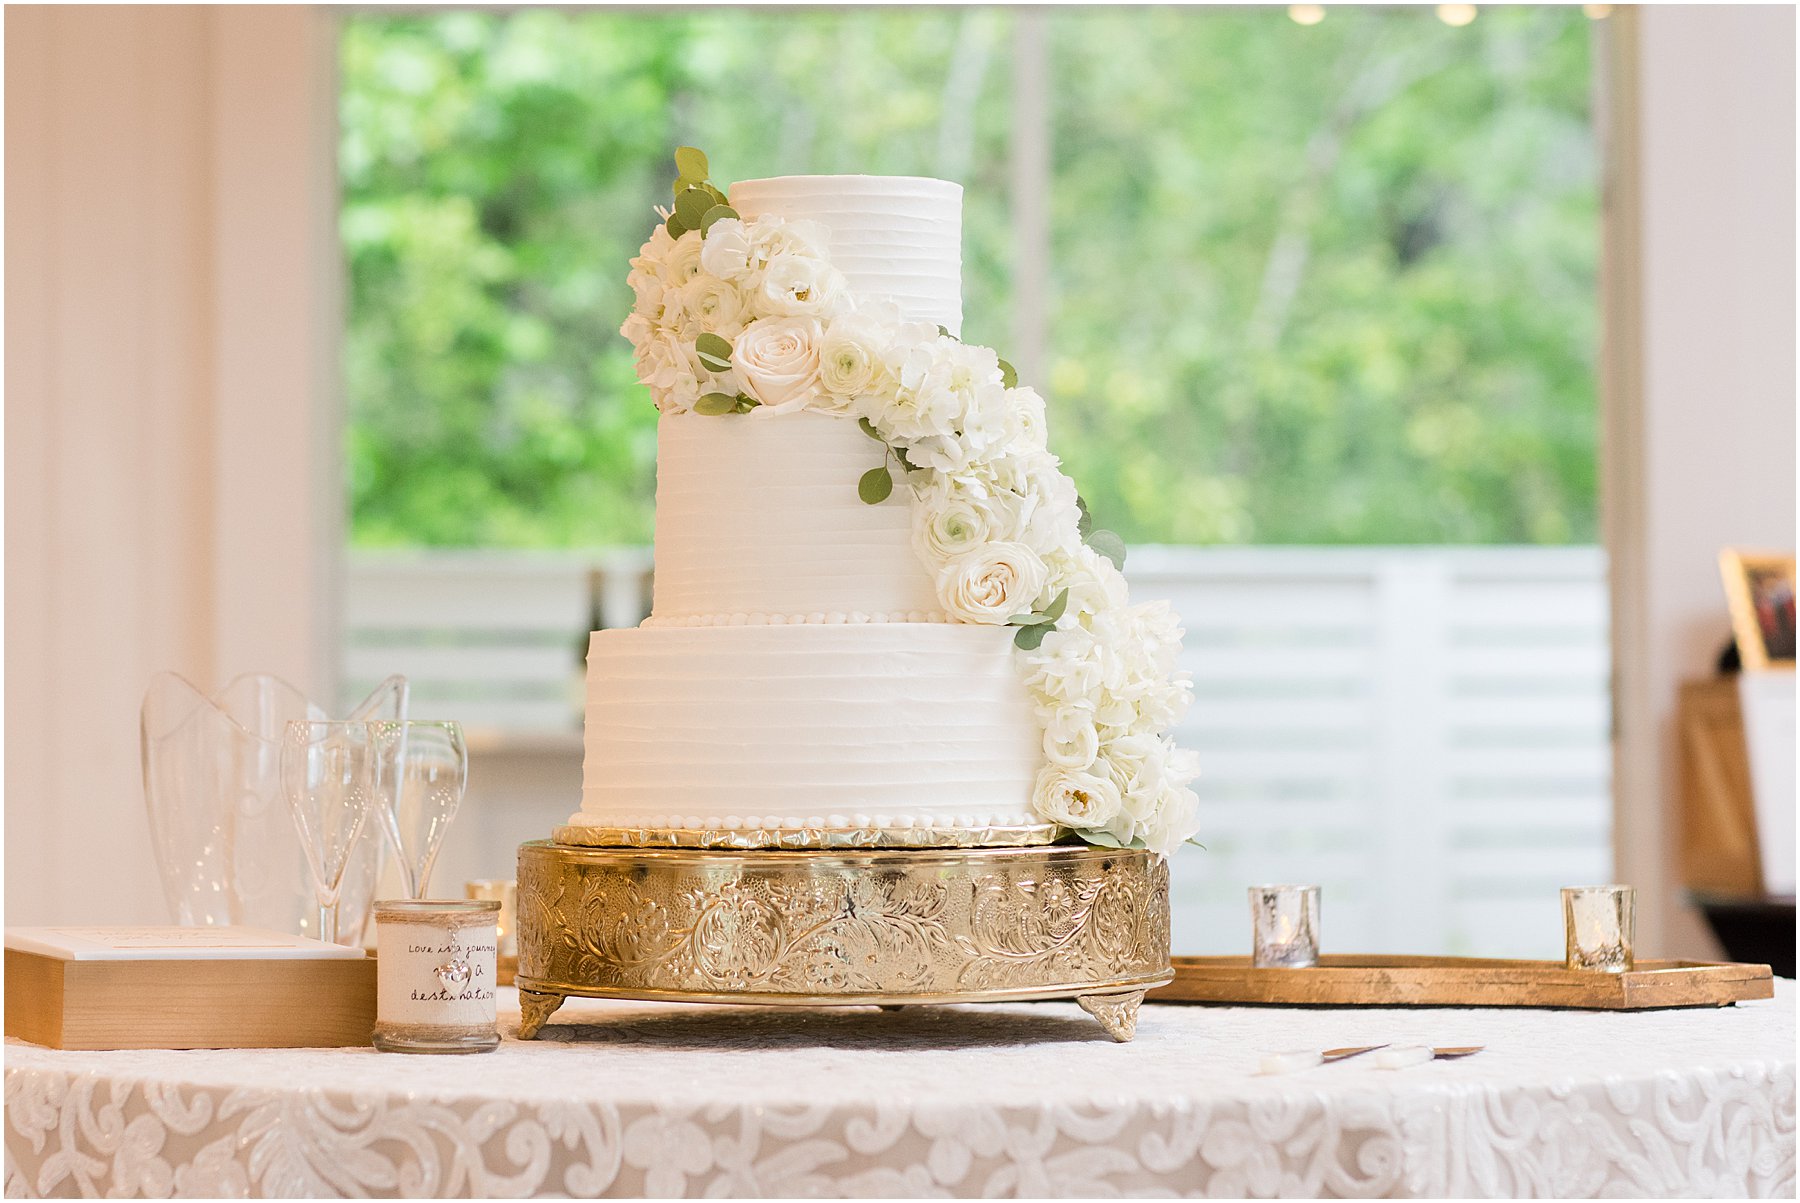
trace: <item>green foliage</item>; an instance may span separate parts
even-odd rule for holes
[[[858,481],[858,496],[865,504],[876,505],[884,501],[892,494],[893,486],[892,477],[884,456],[884,461],[882,465],[863,474]]]
[[[1074,9],[1049,12],[1054,89],[1050,353],[1037,387],[1050,399],[1052,443],[1093,505],[1125,539],[1212,542],[1568,542],[1594,539],[1596,178],[1588,108],[1588,33],[1579,9],[1489,7],[1466,29],[1447,28],[1426,9],[1332,9],[1322,24],[1302,29],[1278,9]],[[676,201],[702,230],[724,215],[707,179],[834,171],[939,175],[965,184],[964,294],[971,343],[1010,344],[1009,12],[975,9],[365,12],[343,23],[342,236],[349,269],[348,454],[354,539],[361,544],[568,546],[650,539],[656,416],[616,327],[631,307],[625,264],[651,227],[676,145]],[[713,163],[684,143],[703,140],[721,153]]]

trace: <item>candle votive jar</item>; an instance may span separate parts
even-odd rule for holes
[[[496,900],[410,900],[376,902],[374,912],[377,925],[377,1019],[373,1035],[374,1046],[382,1051],[416,1053],[472,1053],[492,1051],[500,1043],[496,1023],[496,973],[497,925],[501,904]]]
[[[516,881],[511,879],[477,879],[465,882],[465,896],[470,899],[496,900],[500,903],[497,933],[497,953],[502,958],[516,956],[516,902],[517,894]]]
[[[1314,967],[1318,963],[1320,890],[1318,886],[1267,885],[1249,887],[1249,897],[1253,923],[1253,966],[1260,968]]]
[[[1622,885],[1564,888],[1561,892],[1564,913],[1567,969],[1617,973],[1632,970],[1634,957],[1634,888]]]

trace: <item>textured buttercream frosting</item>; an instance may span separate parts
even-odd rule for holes
[[[583,805],[571,824],[607,827],[984,827],[1034,823],[1029,797],[1041,758],[1040,731],[1013,663],[1009,629],[961,624],[907,624],[783,625],[612,630],[593,634],[588,660]]]
[[[777,415],[666,414],[659,420],[653,625],[731,625],[759,615],[762,621],[943,621],[934,587],[911,543],[911,489],[897,488],[883,504],[868,506],[857,495],[857,479],[883,461],[883,448],[863,434],[853,419],[806,412]]]
[[[835,175],[779,177],[741,181],[729,187],[730,203],[746,220],[764,216],[819,222],[830,231],[830,259],[860,298],[892,302],[906,318],[943,326],[961,335],[961,237],[962,187],[956,183],[923,177]]]

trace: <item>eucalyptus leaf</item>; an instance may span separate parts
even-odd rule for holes
[[[694,412],[707,416],[717,416],[732,413],[738,403],[737,398],[722,392],[706,393],[698,398],[694,405]]]
[[[961,341],[944,325],[940,324],[937,327],[940,335]]]
[[[699,227],[704,236],[717,221],[728,218],[736,218],[740,215],[726,203],[714,204],[702,217]]]
[[[913,464],[908,458],[905,451],[899,448],[894,448],[894,454],[896,459],[904,470],[909,474],[916,472],[920,470],[920,466]]]
[[[876,429],[871,421],[866,417],[859,417],[858,422],[859,428],[871,438],[879,442],[884,442],[883,437]]]
[[[859,481],[858,492],[860,499],[866,504],[873,505],[881,503],[891,495],[893,488],[893,480],[885,461],[882,465],[863,474]]]
[[[731,365],[732,346],[730,342],[715,333],[705,332],[697,337],[695,344],[696,353],[703,366],[712,372],[723,372],[729,370]]]
[[[694,187],[685,190],[675,198],[675,213],[689,229],[698,229],[708,211],[716,205],[714,198],[705,189]]]
[[[1003,385],[1009,389],[1018,386],[1018,375],[1016,370],[1010,362],[1004,359],[999,359],[998,364],[1002,374]]]
[[[1006,625],[1021,626],[1038,625],[1042,620],[1042,616],[1032,612],[1020,613],[1009,618]]]
[[[1091,513],[1085,501],[1078,495],[1076,501],[1078,512],[1078,535],[1085,542],[1093,529],[1093,521]]]
[[[729,206],[729,201],[726,194],[709,182],[701,181],[699,186],[706,190],[718,205]]]
[[[734,408],[735,413],[748,413],[761,403],[743,394],[738,394]]]
[[[1014,638],[1015,645],[1022,650],[1033,651],[1038,649],[1051,628],[1042,624],[1020,626]]]
[[[672,187],[672,192],[674,196],[678,197],[685,191],[692,188],[703,188],[707,186],[703,178],[692,178],[685,176],[678,176]]]
[[[690,230],[680,219],[678,214],[671,212],[665,223],[665,227],[672,238],[678,239]]]
[[[1126,548],[1124,542],[1120,536],[1108,530],[1094,530],[1086,539],[1087,545],[1099,554],[1110,560],[1116,568],[1123,570],[1126,557]]]
[[[1132,847],[1137,843],[1129,844],[1123,843],[1115,836],[1108,832],[1100,830],[1093,830],[1075,829],[1076,835],[1084,841],[1095,845],[1120,849]]]
[[[1065,614],[1069,598],[1069,589],[1065,587],[1057,594],[1048,607],[1042,614],[1043,621],[1053,624]]]
[[[699,148],[688,146],[679,146],[674,153],[674,159],[678,172],[685,177],[702,180],[706,179],[710,173],[707,157]]]

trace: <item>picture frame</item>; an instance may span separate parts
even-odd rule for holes
[[[1741,665],[1746,670],[1795,667],[1795,554],[1762,552],[1728,548],[1720,552],[1719,562]]]

